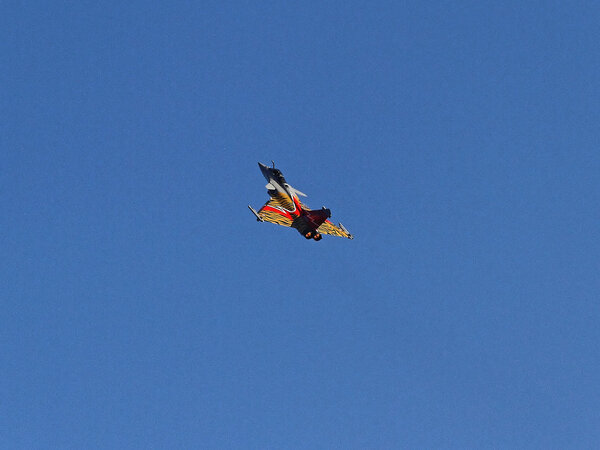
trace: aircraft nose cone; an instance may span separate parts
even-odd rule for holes
[[[264,177],[268,180],[269,178],[269,167],[259,162],[258,163],[259,167]]]

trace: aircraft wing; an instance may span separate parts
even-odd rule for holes
[[[321,224],[317,230],[320,234],[325,234],[353,239],[353,236],[342,226],[344,225],[337,226],[327,219],[325,222]]]
[[[293,221],[289,213],[285,212],[282,208],[289,207],[290,202],[289,198],[285,198],[282,195],[273,197],[256,213],[260,220],[273,223],[291,228]]]

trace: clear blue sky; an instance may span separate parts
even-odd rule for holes
[[[599,7],[595,2],[244,2],[8,2],[0,13],[1,72],[0,269],[0,447],[11,448],[592,448],[600,443],[600,241],[599,236],[600,98]],[[326,236],[320,243],[304,241],[295,231],[255,221],[245,205],[261,206],[268,198],[256,162],[273,160],[313,208],[325,205],[357,236],[354,241]]]

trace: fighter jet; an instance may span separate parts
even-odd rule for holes
[[[271,168],[259,162],[259,167],[267,182],[266,189],[271,198],[258,212],[249,205],[248,206],[259,222],[269,222],[288,227],[293,227],[303,236],[307,239],[321,240],[323,234],[338,236],[353,239],[353,237],[341,223],[337,226],[327,219],[331,216],[331,211],[324,207],[319,210],[312,210],[299,200],[299,196],[307,196],[287,183],[280,170],[275,168],[274,161]]]

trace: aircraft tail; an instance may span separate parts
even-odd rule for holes
[[[310,210],[303,212],[309,224],[316,229],[331,216],[331,210],[324,208],[319,210]]]

